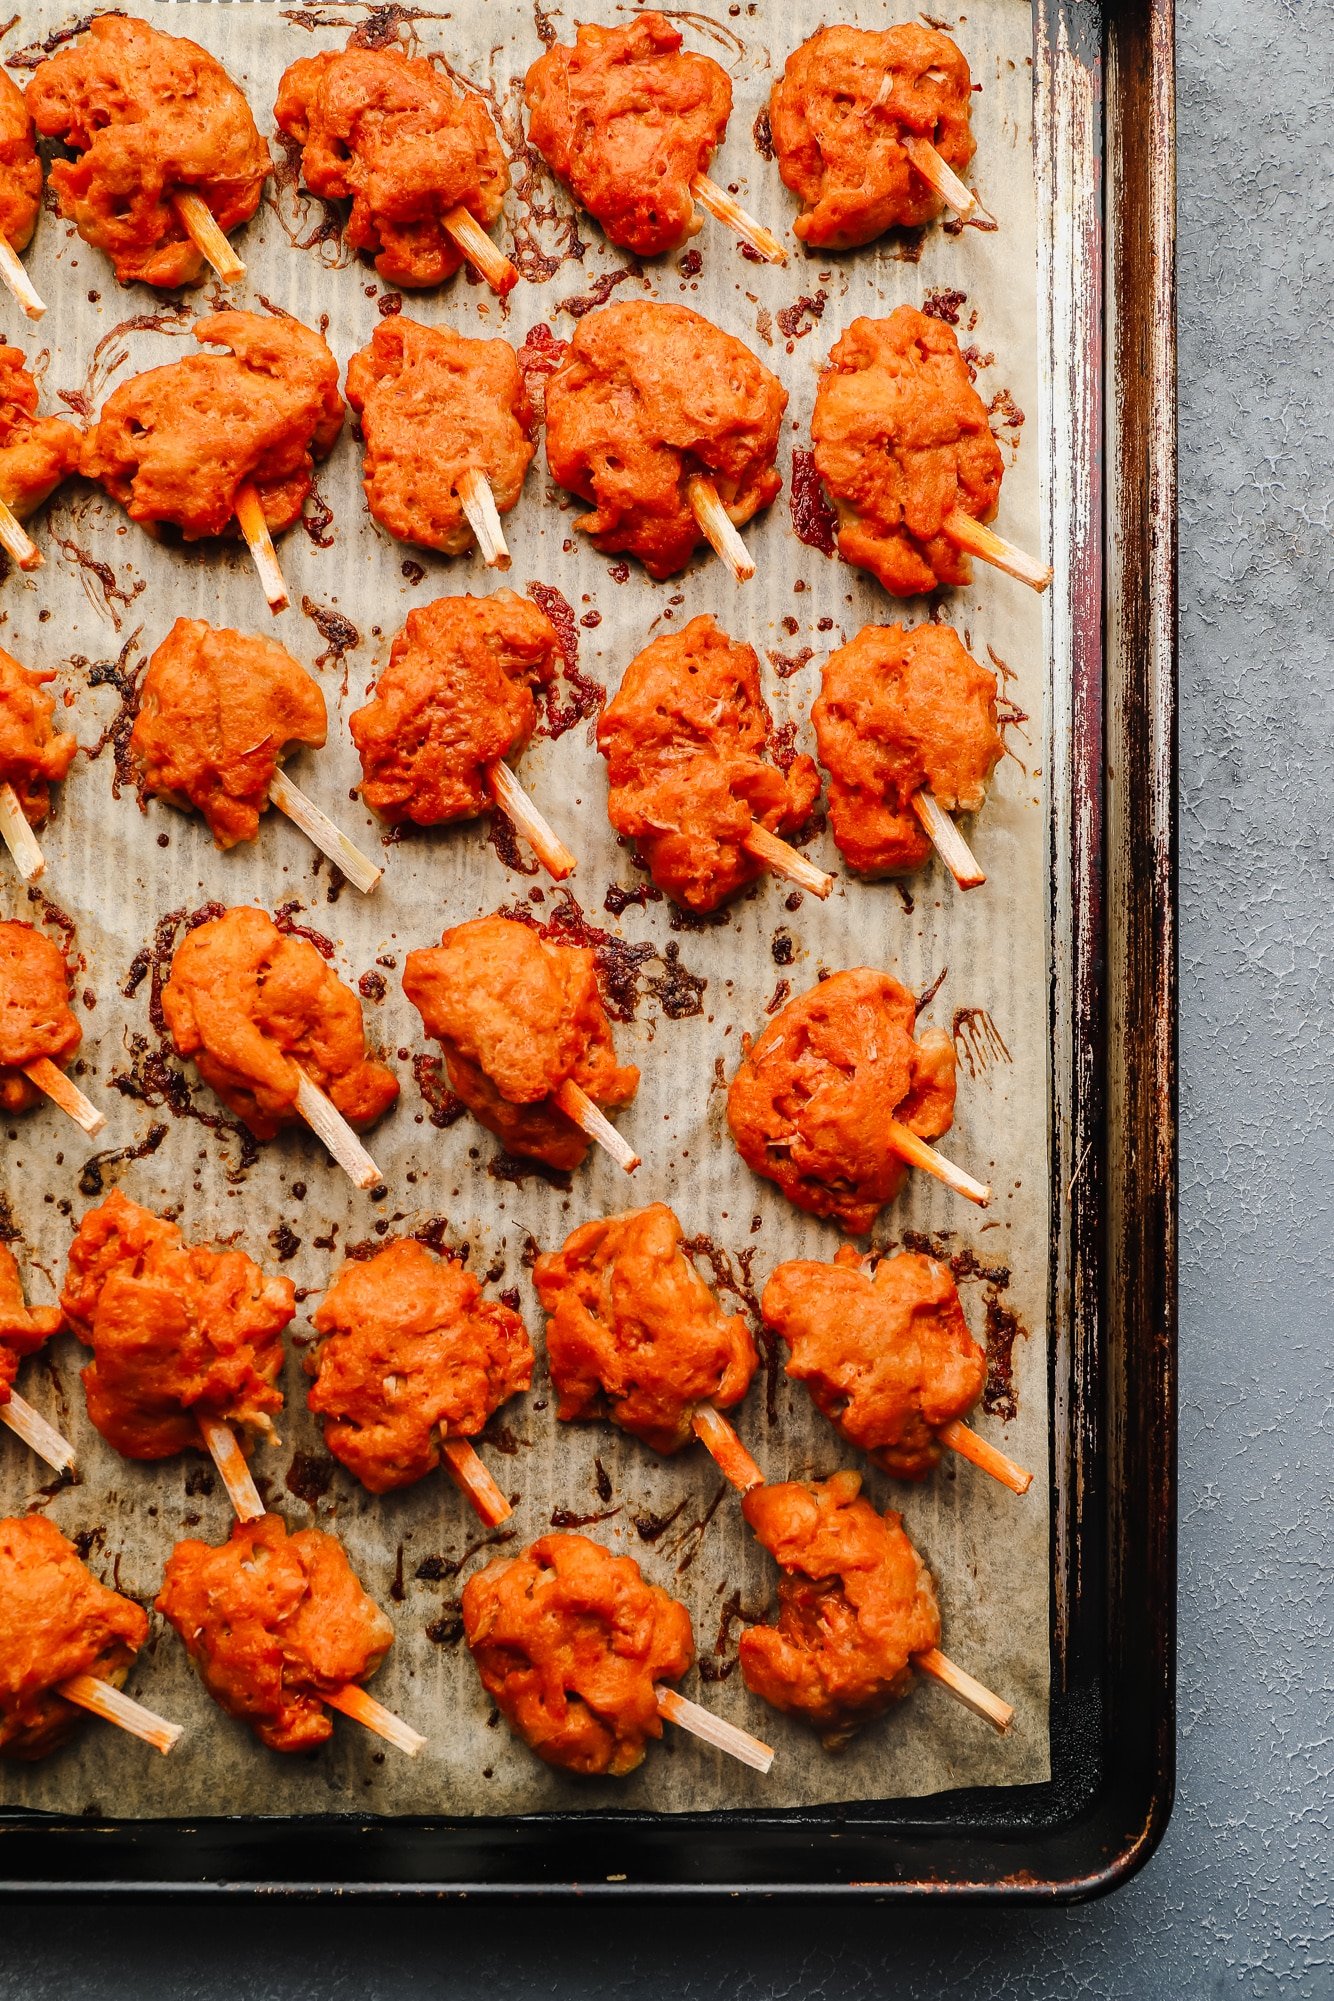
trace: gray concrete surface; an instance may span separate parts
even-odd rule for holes
[[[1334,646],[1330,643],[1334,221],[1327,172],[1334,65],[1334,12],[1320,0],[1179,0],[1183,778],[1182,1509],[1179,1802],[1164,1847],[1145,1872],[1111,1901],[1072,1912],[827,1914],[727,1909],[652,1917],[601,1912],[259,1912],[7,1911],[0,1918],[2,2001],[144,2001],[397,2001],[400,1996],[720,1997],[720,2001],[857,2001],[880,1994],[1102,2001],[1334,1995],[1330,1886],[1331,1604],[1328,1539],[1319,1526],[1331,1489],[1327,1192],[1334,1163],[1334,1048],[1324,1034],[1334,943]]]

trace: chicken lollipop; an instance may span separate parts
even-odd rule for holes
[[[482,600],[468,596],[440,599],[409,614],[369,703],[348,718],[363,770],[362,796],[370,808],[389,823],[428,826],[477,816],[492,805],[507,813],[557,880],[570,873],[576,862],[523,792],[505,760],[516,757],[530,741],[538,718],[533,690],[551,684],[561,655],[560,639],[548,616],[529,600],[506,591]]]
[[[191,930],[176,950],[162,997],[163,1015],[179,1056],[194,1060],[201,1076],[261,1141],[273,1138],[282,1126],[304,1118],[361,1187],[375,1187],[379,1171],[345,1128],[371,1126],[398,1097],[398,1083],[388,1068],[367,1058],[360,1000],[339,979],[312,942],[280,932],[267,913],[240,906]]]
[[[678,573],[705,539],[741,578],[753,575],[755,568],[735,530],[771,503],[782,486],[774,464],[787,394],[777,379],[742,343],[687,308],[647,301],[602,306],[582,319],[546,390],[547,455],[552,475],[594,509],[575,522],[604,554],[632,553],[659,580]]]
[[[53,162],[50,177],[64,216],[73,221],[81,237],[110,256],[118,279],[172,289],[195,281],[207,260],[227,282],[244,275],[244,267],[225,237],[255,214],[272,163],[244,97],[215,58],[195,42],[129,18],[108,14],[92,18],[85,33],[40,64],[27,88],[27,106],[41,134],[59,139],[77,157]]]
[[[175,1629],[195,1663],[210,1695],[226,1713],[247,1724],[270,1750],[286,1752],[306,1751],[327,1742],[334,1733],[329,1708],[338,1708],[388,1735],[382,1723],[387,1716],[359,1687],[377,1671],[394,1640],[391,1622],[360,1585],[337,1538],[314,1528],[290,1533],[277,1515],[235,1523],[228,1541],[219,1548],[191,1538],[175,1545],[155,1605]],[[391,1739],[412,1754],[426,1741],[393,1718],[399,1734]]]
[[[8,1246],[0,1243],[0,1421],[59,1473],[73,1469],[76,1460],[69,1444],[13,1387],[22,1359],[36,1352],[61,1329],[64,1320],[59,1308],[32,1308],[26,1302],[18,1264]]]
[[[269,1277],[241,1251],[188,1245],[176,1224],[153,1214],[117,1191],[85,1215],[71,1246],[61,1303],[70,1327],[93,1352],[82,1373],[90,1421],[114,1448],[131,1459],[156,1460],[190,1450],[215,1450],[215,1426],[238,1427],[246,1436],[276,1440],[272,1415],[282,1409],[283,1332],[295,1312],[295,1289],[288,1278]]]
[[[252,549],[271,609],[280,610],[288,603],[269,537],[295,524],[311,488],[313,461],[327,455],[340,433],[344,415],[336,362],[322,336],[289,317],[229,311],[195,322],[194,338],[224,352],[193,355],[135,376],[114,389],[84,444],[80,470],[103,485],[137,522],[174,524],[187,541],[225,534],[236,521]]]
[[[78,1050],[82,1038],[79,1024],[69,1006],[70,978],[64,955],[54,941],[28,924],[17,921],[0,921],[0,1110],[9,1116],[30,1109],[44,1093],[91,1137],[101,1130],[106,1120],[62,1072]]]
[[[869,1454],[885,1472],[903,1479],[925,1480],[947,1446],[1022,1495],[1033,1478],[960,1421],[982,1396],[987,1371],[986,1354],[969,1333],[955,1281],[943,1263],[917,1252],[881,1257],[872,1276],[853,1247],[843,1246],[831,1264],[802,1259],[778,1265],[766,1285],[761,1304],[765,1324],[791,1349],[786,1373],[806,1384],[816,1405],[848,1441]]]
[[[29,881],[42,873],[44,862],[31,829],[43,823],[50,809],[50,786],[64,780],[78,748],[73,734],[51,730],[56,705],[44,686],[55,679],[54,670],[30,671],[0,647],[0,832],[23,878]]]
[[[529,68],[525,83],[531,141],[613,242],[641,256],[654,256],[681,246],[700,228],[696,199],[770,261],[787,262],[782,246],[708,178],[705,171],[724,134],[733,105],[728,72],[710,57],[682,51],[682,34],[665,15],[649,9],[616,29],[579,24],[574,45],[554,44]]]
[[[832,881],[777,836],[801,826],[819,793],[819,779],[811,758],[798,755],[785,772],[766,759],[772,723],[760,688],[758,661],[753,647],[730,640],[707,614],[653,640],[626,668],[619,690],[598,721],[597,745],[608,762],[609,815],[615,831],[634,840],[656,883],[677,902],[692,911],[711,911],[770,868],[822,896],[828,894]]]
[[[422,1479],[445,1461],[489,1527],[509,1516],[511,1508],[469,1443],[504,1401],[529,1387],[534,1355],[520,1315],[507,1305],[484,1298],[478,1281],[455,1260],[435,1257],[418,1242],[405,1239],[370,1258],[346,1262],[312,1319],[322,1342],[305,1357],[311,1411],[323,1418],[326,1446],[372,1493],[385,1493]]]
[[[964,215],[971,214],[976,200],[958,179],[975,152],[970,123],[972,85],[967,61],[949,35],[914,22],[876,31],[841,24],[820,29],[789,57],[770,97],[769,125],[782,179],[804,204],[794,231],[811,248],[847,249],[868,243],[892,227],[919,227],[937,217],[946,201]]]
[[[157,1722],[117,1692],[149,1633],[148,1617],[137,1603],[100,1583],[80,1559],[73,1544],[41,1513],[0,1521],[0,1756],[19,1761],[37,1761],[68,1742],[82,1713],[89,1710],[123,1722],[126,1713]],[[179,1727],[158,1723],[158,1734],[151,1739],[164,1751],[181,1735]]]
[[[403,990],[421,1015],[426,1033],[441,1043],[450,1085],[477,1119],[512,1151],[563,1171],[579,1167],[594,1137],[630,1171],[639,1160],[597,1108],[628,1105],[638,1086],[639,1070],[618,1064],[591,949],[550,942],[524,923],[494,915],[446,930],[439,947],[410,952],[404,968]]]
[[[949,1035],[930,1029],[914,1040],[915,998],[887,973],[861,967],[835,974],[787,1003],[748,1050],[728,1090],[727,1118],[738,1151],[752,1170],[774,1181],[795,1205],[855,1233],[870,1230],[881,1208],[899,1194],[910,1164],[921,1167],[985,1207],[991,1193],[923,1143],[942,1134],[952,1125],[955,1094],[955,1055]]]
[[[19,524],[38,509],[65,477],[79,468],[83,439],[81,432],[60,418],[38,418],[38,385],[26,367],[20,349],[0,345],[0,545],[18,566],[27,571],[40,567],[44,558]]]
[[[669,1208],[658,1202],[647,1208],[590,1222],[573,1231],[560,1250],[537,1258],[532,1278],[548,1318],[547,1352],[561,1420],[604,1416],[661,1453],[676,1452],[696,1434],[712,1453],[727,1477],[744,1491],[763,1477],[719,1412],[742,1401],[759,1360],[746,1323],[739,1315],[726,1315],[686,1254],[679,1221]]]
[[[991,432],[987,409],[972,384],[954,331],[940,321],[904,304],[885,320],[856,319],[835,345],[817,388],[812,423],[815,464],[839,516],[838,548],[845,561],[870,570],[890,594],[906,597],[972,581],[970,555],[993,563],[1042,591],[1051,572],[1005,542],[984,525],[996,514],[1003,471],[1002,454]]]
[[[298,60],[283,73],[275,109],[277,125],[302,148],[301,171],[305,184],[320,198],[352,201],[345,237],[354,249],[373,254],[376,268],[387,282],[407,288],[434,287],[453,275],[466,258],[502,297],[517,281],[518,273],[485,233],[499,218],[510,176],[491,116],[476,93],[457,90],[443,70],[427,58],[411,58],[397,48],[350,48]]]
[[[914,628],[869,626],[828,658],[812,714],[820,759],[830,776],[830,812],[835,842],[850,865],[866,877],[907,874],[923,865],[934,841],[961,887],[975,887],[986,879],[948,815],[979,811],[1004,745],[996,721],[997,676],[971,657],[951,627],[927,623]]]
[[[512,1728],[546,1762],[582,1776],[625,1776],[642,1762],[649,1742],[663,1735],[657,1684],[679,1682],[694,1662],[693,1632],[687,1607],[644,1579],[637,1563],[579,1534],[549,1534],[515,1556],[499,1557],[469,1578],[461,1598],[466,1641],[486,1691]]]
[[[932,1578],[893,1510],[881,1514],[860,1495],[861,1477],[845,1470],[822,1482],[792,1482],[755,1489],[741,1504],[750,1527],[782,1568],[777,1626],[756,1625],[744,1629],[737,1651],[746,1686],[781,1710],[801,1717],[819,1731],[826,1750],[840,1750],[860,1727],[910,1691],[913,1669],[928,1675],[1003,1735],[1013,1719],[1013,1708],[939,1651],[940,1619]]]
[[[291,742],[320,748],[327,738],[325,698],[315,681],[280,644],[193,619],[179,618],[151,656],[140,688],[138,712],[128,745],[144,792],[201,812],[219,849],[254,840],[281,760]]]
[[[41,208],[42,170],[36,147],[33,123],[22,94],[4,70],[0,70],[0,275],[27,316],[37,320],[46,310],[17,255],[30,244]]]
[[[534,422],[516,352],[504,338],[469,339],[446,328],[424,327],[400,315],[380,322],[367,346],[352,355],[347,372],[347,398],[360,416],[365,440],[363,485],[372,516],[397,539],[454,556],[477,545],[488,567],[508,568],[510,560],[498,517],[516,506],[534,452]]]

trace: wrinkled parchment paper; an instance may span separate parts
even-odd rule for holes
[[[581,674],[609,690],[647,638],[704,611],[759,650],[774,716],[807,748],[822,659],[866,623],[928,616],[795,537],[786,494],[746,534],[759,575],[742,587],[707,553],[662,585],[587,548],[540,455],[506,530],[515,563],[509,578],[393,543],[367,515],[350,427],[317,478],[320,502],[278,546],[293,608],[272,620],[243,549],[159,547],[86,482],[73,481],[34,525],[47,566],[0,588],[0,641],[29,666],[52,666],[82,749],[43,837],[47,906],[0,865],[2,910],[73,930],[76,1005],[86,1036],[79,1079],[110,1120],[96,1144],[48,1108],[3,1133],[4,1212],[36,1301],[52,1299],[78,1218],[111,1186],[178,1217],[189,1239],[235,1242],[302,1288],[289,1356],[282,1447],[257,1453],[262,1490],[292,1525],[335,1529],[398,1634],[373,1691],[430,1737],[415,1763],[340,1719],[332,1744],[309,1759],[275,1756],[217,1709],[159,1619],[130,1690],[187,1729],[169,1760],[91,1722],[70,1749],[34,1768],[0,1767],[7,1804],[114,1815],[503,1813],[617,1806],[673,1811],[882,1798],[1042,1780],[1048,1773],[1048,1546],[1045,1309],[1048,1262],[1047,799],[1043,612],[1032,592],[990,569],[940,603],[977,655],[1002,669],[1010,748],[972,837],[989,883],[964,899],[937,862],[905,885],[840,883],[824,907],[769,879],[716,923],[682,926],[667,902],[617,899],[646,885],[606,822],[604,773],[583,715],[523,758],[522,781],[581,859],[570,888],[588,923],[625,942],[619,1049],[644,1075],[622,1127],[645,1158],[633,1183],[596,1151],[567,1188],[496,1175],[497,1143],[467,1118],[437,1125],[412,1059],[435,1054],[399,987],[404,954],[462,919],[527,900],[547,917],[565,902],[545,877],[507,867],[481,823],[382,841],[351,789],[360,775],[345,718],[366,696],[409,609],[439,595],[542,581],[574,607]],[[938,1580],[947,1653],[1016,1705],[1007,1740],[927,1684],[836,1756],[746,1691],[735,1661],[740,1626],[770,1606],[777,1574],[702,1448],[665,1460],[607,1426],[558,1426],[542,1363],[530,1394],[503,1409],[480,1448],[517,1510],[490,1541],[445,1475],[377,1500],[328,1459],[304,1399],[306,1318],[348,1247],[421,1230],[519,1298],[540,1352],[530,1258],[590,1216],[660,1198],[673,1205],[731,1306],[752,1304],[780,1259],[834,1254],[841,1234],[800,1214],[742,1166],[724,1131],[725,1082],[775,1002],[829,970],[868,962],[887,966],[926,1000],[921,1020],[953,1029],[960,1060],[957,1120],[944,1149],[997,1189],[984,1215],[919,1175],[881,1222],[877,1244],[927,1237],[958,1265],[969,1323],[992,1351],[986,1432],[1038,1475],[1025,1501],[956,1461],[918,1488],[861,1469],[877,1504],[898,1506]],[[589,294],[683,302],[743,338],[791,393],[780,465],[805,444],[818,366],[852,318],[931,298],[956,323],[1007,456],[1000,532],[1039,550],[1031,13],[1024,0],[975,0],[954,27],[975,78],[976,182],[1000,228],[929,231],[840,257],[806,256],[789,230],[796,206],[751,136],[775,72],[824,11],[799,3],[684,11],[685,41],[727,65],[737,101],[715,174],[793,249],[787,271],[751,262],[711,219],[686,251],[638,269],[520,157],[502,238],[528,274],[507,307],[466,277],[401,302],[410,316],[516,342],[539,320],[567,339]],[[495,1721],[461,1639],[457,1595],[472,1567],[573,1517],[689,1604],[701,1659],[684,1690],[777,1746],[766,1779],[674,1731],[627,1782],[582,1783],[547,1769]],[[210,901],[259,904],[325,936],[404,1092],[368,1143],[388,1182],[385,1200],[356,1193],[308,1134],[292,1133],[244,1163],[238,1136],[192,1117],[222,1109],[190,1070],[182,1092],[151,1022],[145,952],[170,951],[177,916]],[[221,855],[201,823],[112,788],[134,675],[178,614],[274,635],[318,674],[332,711],[328,749],[294,758],[291,773],[387,870],[371,899],[344,885],[276,812],[254,845]],[[28,1451],[0,1432],[4,1510],[44,1508],[110,1582],[148,1604],[177,1537],[226,1538],[230,1508],[204,1459],[137,1464],[118,1458],[88,1424],[77,1374],[84,1353],[68,1335],[24,1368],[19,1387],[77,1446],[79,1481],[53,1489]],[[97,409],[115,382],[191,350],[190,321],[212,309],[213,280],[176,299],[121,287],[50,206],[27,262],[50,312],[33,328],[5,298],[3,329],[36,363],[46,410]],[[341,364],[371,336],[387,291],[286,174],[237,241],[249,271],[227,303],[284,308],[326,331]],[[279,73],[296,57],[342,46],[366,5],[161,7],[125,0],[126,9],[194,36],[224,59],[269,139]],[[399,31],[489,96],[517,153],[522,82],[545,20],[566,40],[588,7],[535,10],[530,0],[489,0],[444,11],[394,9]],[[772,1479],[825,1474],[858,1460],[797,1386],[761,1372],[735,1423]],[[34,0],[0,40],[0,56],[23,83],[37,45],[78,17],[58,0]],[[808,852],[837,869],[833,840],[822,830]],[[842,15],[882,26],[880,8]]]

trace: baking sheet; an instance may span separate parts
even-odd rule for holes
[[[666,902],[622,903],[646,881],[609,832],[603,772],[583,719],[529,749],[523,782],[581,858],[570,888],[587,923],[609,933],[626,1014],[616,1041],[644,1078],[622,1127],[645,1157],[633,1184],[597,1155],[564,1188],[504,1170],[495,1141],[469,1121],[433,1123],[433,1055],[398,984],[404,953],[470,916],[528,901],[547,919],[575,906],[543,876],[516,873],[475,824],[393,841],[375,897],[337,886],[294,828],[271,814],[255,847],[217,854],[202,823],[112,789],[133,675],[178,614],[273,633],[319,675],[332,711],[330,746],[292,760],[292,776],[373,853],[379,834],[350,792],[360,774],[344,719],[365,697],[409,608],[442,594],[539,581],[562,592],[578,619],[579,674],[609,690],[650,634],[705,611],[760,651],[774,717],[806,748],[821,659],[865,623],[929,615],[796,540],[785,495],[746,534],[759,575],[741,587],[710,557],[661,586],[575,543],[571,505],[536,464],[506,530],[515,563],[508,579],[390,542],[364,512],[356,441],[348,431],[318,477],[320,504],[279,546],[293,609],[269,620],[244,551],[159,549],[93,488],[72,482],[37,523],[47,567],[0,592],[0,641],[28,665],[53,665],[84,750],[41,837],[49,864],[35,908],[11,871],[0,876],[4,914],[73,922],[86,1089],[110,1114],[100,1153],[45,1108],[5,1129],[5,1214],[36,1301],[52,1298],[78,1218],[112,1186],[177,1216],[190,1239],[238,1242],[306,1294],[290,1345],[283,1447],[256,1455],[261,1488],[292,1524],[336,1528],[365,1584],[393,1616],[398,1640],[373,1689],[431,1739],[413,1763],[345,1724],[315,1759],[280,1759],[219,1713],[159,1621],[131,1690],[188,1729],[170,1761],[94,1727],[47,1764],[0,1774],[6,1804],[123,1816],[225,1813],[490,1814],[625,1807],[674,1812],[897,1797],[1046,1778],[1049,1566],[1045,1309],[1048,1263],[1047,649],[1041,601],[991,570],[939,603],[978,655],[1003,665],[1010,748],[973,836],[989,885],[962,899],[937,864],[905,885],[840,883],[824,907],[768,880],[716,923],[683,925]],[[878,1229],[877,1245],[927,1238],[960,1269],[968,1320],[992,1352],[988,1432],[1038,1475],[1025,1502],[953,1463],[920,1490],[861,1468],[877,1504],[898,1506],[938,1580],[947,1652],[1016,1705],[1006,1740],[926,1685],[835,1756],[747,1692],[734,1665],[739,1625],[771,1604],[776,1573],[702,1449],[663,1461],[607,1426],[556,1426],[541,1363],[530,1395],[501,1410],[481,1450],[516,1503],[513,1547],[573,1516],[689,1604],[702,1663],[684,1690],[777,1746],[767,1780],[673,1732],[629,1781],[580,1783],[548,1770],[496,1723],[458,1634],[461,1581],[494,1551],[445,1477],[375,1500],[329,1459],[304,1401],[305,1319],[345,1251],[411,1232],[468,1250],[472,1269],[517,1292],[540,1352],[530,1259],[589,1216],[660,1198],[672,1204],[731,1304],[752,1302],[781,1258],[832,1255],[841,1239],[743,1169],[724,1132],[725,1081],[785,983],[796,994],[828,968],[883,963],[927,1000],[921,1019],[954,1029],[961,1079],[949,1153],[997,1188],[984,1216],[918,1175]],[[975,0],[966,18],[946,19],[974,69],[977,184],[1000,229],[930,232],[831,260],[796,253],[786,272],[751,262],[712,221],[685,251],[639,270],[520,158],[504,241],[530,274],[507,308],[467,280],[402,301],[412,317],[517,341],[538,321],[565,338],[590,294],[685,302],[743,338],[781,377],[791,397],[780,467],[805,443],[818,365],[852,318],[927,299],[956,320],[1008,460],[999,530],[1040,548],[1031,13],[1022,0]],[[368,1030],[401,1075],[404,1097],[369,1140],[389,1189],[379,1204],[352,1190],[310,1137],[290,1134],[251,1160],[209,1092],[164,1054],[148,1003],[182,914],[213,900],[278,908],[331,941],[342,976],[364,987]],[[66,1336],[24,1370],[19,1386],[76,1444],[82,1479],[54,1492],[14,1440],[0,1454],[3,1508],[44,1507],[110,1582],[149,1603],[174,1539],[228,1533],[227,1500],[205,1461],[125,1462],[88,1425],[76,1376],[84,1352]],[[180,353],[212,283],[175,301],[117,287],[105,261],[48,212],[28,265],[51,311],[34,329],[5,301],[4,334],[41,363],[44,408],[99,406],[114,381]],[[239,241],[249,274],[231,302],[322,321],[341,364],[371,335],[385,289],[286,178]],[[737,102],[713,175],[771,224],[789,222],[794,203],[751,139],[777,61],[821,22],[815,5],[782,8],[681,12],[686,39],[729,67]],[[577,14],[491,0],[458,14],[380,8],[375,18],[487,91],[516,150],[522,79],[547,21],[566,40]],[[246,91],[266,135],[278,74],[296,56],[341,45],[370,8],[174,7],[171,24],[214,49]],[[760,1374],[734,1420],[772,1480],[858,1463],[798,1386]],[[78,16],[42,0],[0,42],[20,82],[20,54]],[[838,866],[827,831],[808,852]]]

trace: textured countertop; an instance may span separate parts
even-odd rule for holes
[[[382,2001],[404,1995],[651,1997],[688,1994],[858,2001],[877,1994],[1196,2001],[1196,1997],[1334,1996],[1330,1807],[1330,1559],[1320,1504],[1330,1499],[1328,1225],[1319,1196],[1334,1167],[1334,1053],[1319,1034],[1334,949],[1334,645],[1330,633],[1334,408],[1327,374],[1334,309],[1334,208],[1320,164],[1329,151],[1332,16],[1320,0],[1179,0],[1182,719],[1182,1284],[1180,1725],[1178,1803],[1162,1849],[1142,1875],[1111,1900],[1073,1911],[703,1909],[696,1912],[361,1910],[192,1912],[9,1908],[0,1921],[0,1997],[7,2001],[172,1997],[172,2001]]]

